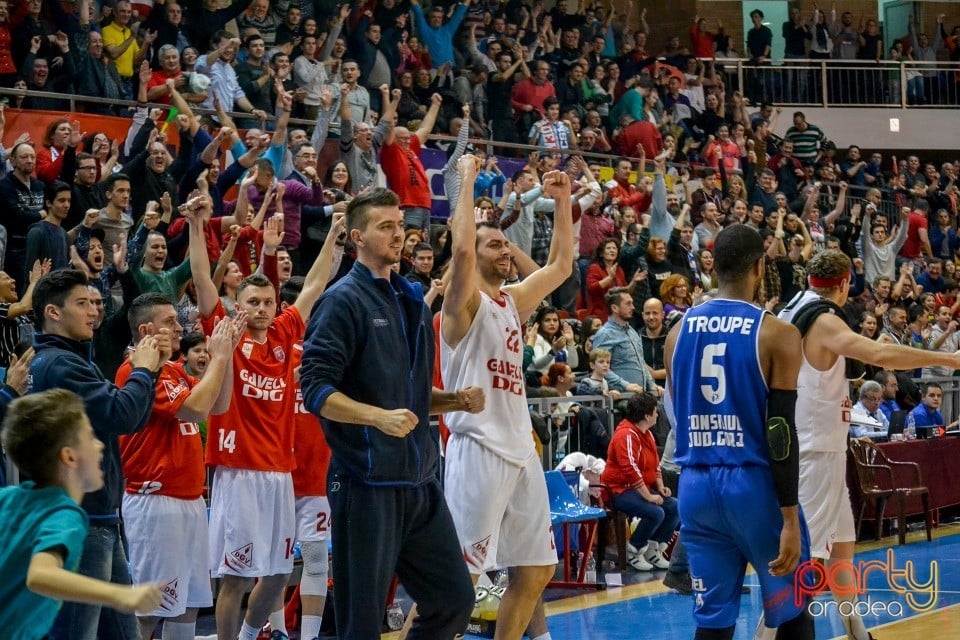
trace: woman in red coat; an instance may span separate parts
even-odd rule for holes
[[[618,261],[619,255],[619,242],[614,238],[609,238],[602,241],[597,247],[595,261],[588,268],[586,278],[586,287],[587,295],[586,306],[590,314],[599,317],[604,323],[607,319],[608,313],[605,301],[605,294],[615,287],[623,287],[627,285],[625,274]]]
[[[625,416],[616,428],[608,448],[606,464],[600,481],[610,489],[615,507],[630,517],[641,517],[628,545],[628,563],[639,571],[668,568],[669,564],[664,555],[667,544],[680,523],[677,502],[668,487],[664,486],[660,470],[660,463],[655,440],[650,430],[658,421],[658,400],[654,395],[642,392],[629,399]]]
[[[36,151],[36,171],[38,179],[48,184],[53,182],[59,178],[63,163],[63,155],[68,145],[75,146],[79,143],[79,131],[77,132],[76,141],[72,141],[72,128],[70,122],[66,119],[62,118],[54,121],[47,127],[43,142],[43,147]]]

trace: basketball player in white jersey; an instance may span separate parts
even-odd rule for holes
[[[500,604],[495,640],[521,638],[544,587],[552,576],[557,559],[550,523],[548,498],[539,459],[533,443],[522,370],[523,325],[542,300],[562,284],[571,272],[573,243],[570,180],[564,172],[552,171],[543,177],[543,196],[555,199],[554,228],[548,263],[517,284],[503,287],[511,265],[511,247],[499,228],[487,222],[475,223],[472,201],[461,197],[451,222],[452,254],[449,270],[449,282],[441,313],[440,338],[440,361],[444,388],[483,387],[487,402],[484,411],[467,417],[460,413],[446,414],[445,421],[451,432],[446,451],[445,493],[467,564],[474,581],[488,568],[518,567]],[[471,193],[481,166],[479,159],[468,154],[460,159],[461,193]]]
[[[838,602],[855,600],[855,595],[848,595],[853,577],[852,567],[856,537],[846,481],[846,453],[851,407],[848,390],[845,362],[848,358],[894,370],[912,369],[927,366],[945,366],[953,369],[960,368],[960,353],[941,353],[874,341],[855,333],[844,321],[842,307],[847,300],[850,287],[850,259],[839,250],[825,250],[806,263],[810,289],[796,295],[780,314],[781,318],[798,325],[804,337],[802,343],[803,356],[798,382],[796,417],[800,458],[799,498],[810,532],[811,556],[832,565],[839,564],[834,584],[834,595]],[[871,637],[859,615],[842,616],[848,639],[867,640]],[[817,302],[824,307],[804,332],[804,309]]]

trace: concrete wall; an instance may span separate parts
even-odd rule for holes
[[[931,150],[960,151],[960,114],[957,109],[832,108],[802,108],[808,122],[818,125],[829,139],[835,142],[840,149],[855,143],[865,149],[879,149],[890,150],[899,149],[916,151]],[[782,135],[792,123],[792,109],[785,108],[777,124],[777,134]],[[899,132],[891,132],[891,119],[898,119]]]

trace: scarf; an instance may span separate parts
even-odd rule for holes
[[[538,124],[542,146],[547,148],[560,149],[565,149],[570,147],[569,142],[569,133],[566,126],[559,122],[551,122],[546,119],[542,119]]]

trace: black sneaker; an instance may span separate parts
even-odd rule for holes
[[[682,595],[691,595],[693,591],[692,588],[692,579],[688,572],[683,573],[667,572],[663,580],[663,584],[669,588],[676,590]]]

